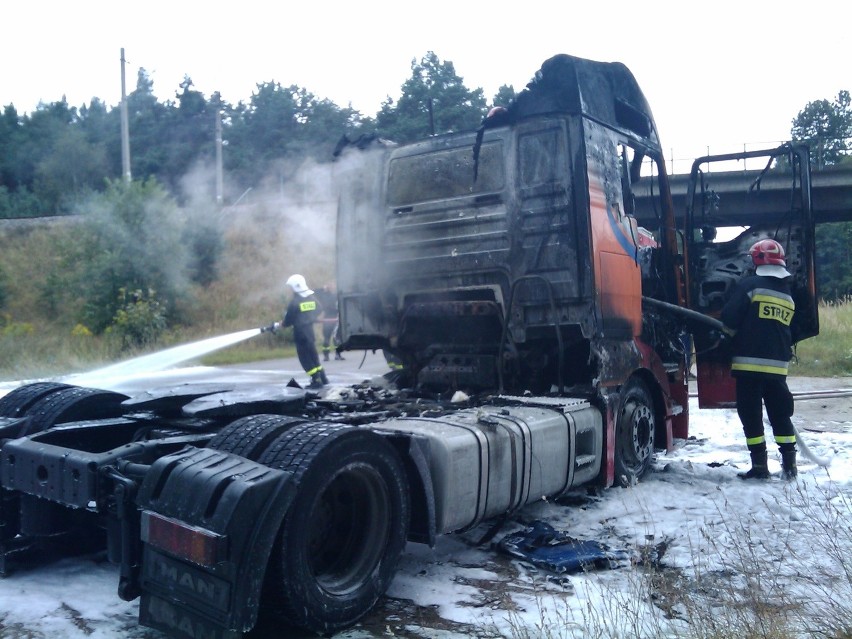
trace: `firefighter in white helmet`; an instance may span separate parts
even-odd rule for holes
[[[320,362],[315,342],[314,322],[318,320],[321,312],[321,308],[312,290],[308,286],[304,277],[299,274],[292,274],[285,283],[293,290],[293,297],[286,310],[283,320],[283,327],[292,326],[297,354],[300,364],[311,379],[308,388],[315,389],[321,388],[329,382]]]

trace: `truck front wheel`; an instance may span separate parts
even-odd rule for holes
[[[649,469],[653,460],[656,427],[652,399],[646,383],[633,376],[622,388],[617,415],[615,441],[615,482],[623,487],[635,484]]]
[[[309,423],[292,428],[271,445],[261,457],[260,463],[293,472],[298,491],[283,523],[271,558],[264,593],[266,610],[273,609],[292,624],[320,634],[328,634],[351,625],[370,610],[387,588],[395,573],[397,562],[406,542],[409,520],[409,493],[404,467],[396,450],[381,436],[362,428],[320,423]]]

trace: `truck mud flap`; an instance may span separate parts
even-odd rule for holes
[[[239,639],[244,636],[242,631],[229,630],[211,623],[211,620],[184,606],[176,605],[169,601],[153,595],[142,596],[140,607],[140,623],[165,632],[171,636],[179,637],[211,639]]]
[[[140,586],[141,590],[140,623],[178,637],[211,637],[230,639],[253,627],[256,620],[267,562],[281,522],[295,495],[290,473],[265,466],[235,455],[211,449],[188,448],[157,460],[146,475],[137,495],[137,503],[141,510],[141,538],[143,546]]]

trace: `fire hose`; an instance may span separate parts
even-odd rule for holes
[[[831,462],[831,458],[821,458],[814,454],[807,445],[801,436],[797,428],[793,425],[794,432],[796,437],[796,441],[803,455],[812,462],[823,468],[827,468]]]

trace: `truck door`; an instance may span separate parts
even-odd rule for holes
[[[819,331],[814,265],[815,227],[812,205],[809,151],[806,146],[787,144],[771,149],[699,158],[693,164],[688,187],[684,231],[688,286],[688,304],[691,309],[716,318],[736,283],[754,272],[748,250],[757,240],[771,237],[784,245],[796,308],[792,326],[794,342],[817,335]],[[729,371],[730,351],[724,347],[714,348],[715,339],[710,331],[695,333],[696,368],[699,406],[703,408],[735,407],[735,385]]]
[[[624,141],[618,141],[605,133],[588,145],[593,150],[587,156],[591,245],[591,255],[597,306],[603,333],[608,339],[631,340],[640,334],[642,326],[641,273],[639,261],[640,235],[633,211],[633,199],[629,184],[625,182],[624,168],[633,152]],[[587,129],[593,137],[601,128],[587,124]]]

